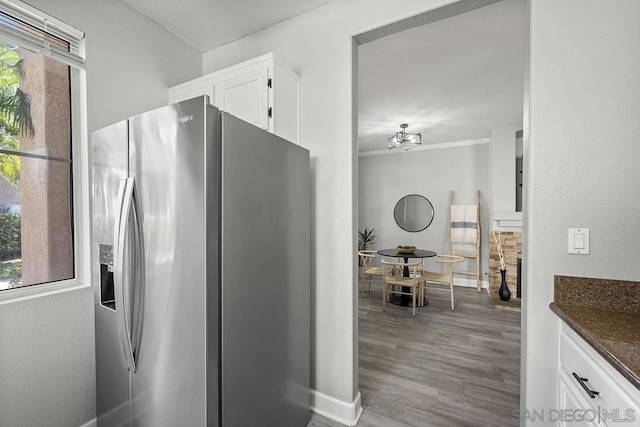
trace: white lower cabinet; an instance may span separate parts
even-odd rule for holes
[[[635,426],[640,425],[640,391],[636,388],[617,371],[588,344],[563,322],[561,330],[560,345],[560,364],[558,394],[558,407],[551,414],[558,425],[563,427],[578,426],[587,426],[591,427],[604,426],[608,427],[621,426]]]
[[[555,412],[548,414],[551,420],[558,420],[559,426],[564,427],[582,425],[592,427],[600,426],[598,416],[595,410],[591,408],[590,403],[580,394],[580,390],[577,389],[565,372],[561,371],[559,381],[559,406]]]
[[[219,108],[263,129],[267,130],[294,143],[299,143],[299,119],[298,76],[271,52],[264,55],[206,75],[170,88],[169,93],[169,102],[173,103],[203,95],[208,95],[211,103]]]

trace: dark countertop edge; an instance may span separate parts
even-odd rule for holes
[[[563,309],[553,302],[548,305],[552,311],[592,347],[625,378],[635,387],[640,391],[640,377],[626,366],[610,351],[600,344],[598,340],[590,334],[587,329],[583,328],[580,324],[574,321]]]

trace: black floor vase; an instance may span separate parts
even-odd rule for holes
[[[498,292],[499,298],[503,301],[507,301],[510,299],[511,293],[506,283],[506,270],[500,270],[501,276],[501,284]]]

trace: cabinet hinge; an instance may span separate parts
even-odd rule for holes
[[[272,116],[272,107],[269,107],[268,110],[268,117],[271,118]]]
[[[268,88],[272,88],[272,80],[270,77],[267,81],[267,84]]]

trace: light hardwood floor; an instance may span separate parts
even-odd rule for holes
[[[520,359],[520,312],[495,309],[486,291],[480,294],[473,288],[456,288],[456,310],[451,312],[448,292],[434,291],[428,293],[429,305],[420,309],[415,318],[411,316],[410,308],[387,305],[387,311],[383,312],[381,306],[381,289],[378,281],[367,298],[359,298],[359,384],[364,411],[358,425],[367,427],[432,426],[516,426],[520,423],[514,416],[519,409]],[[338,427],[342,425],[314,413],[308,427]]]

